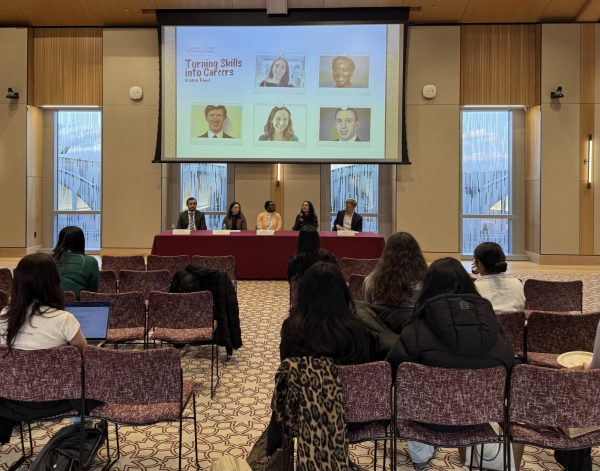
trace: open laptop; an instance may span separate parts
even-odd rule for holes
[[[110,306],[110,302],[69,302],[65,304],[65,310],[71,313],[76,317],[80,324],[81,330],[86,339],[90,341],[105,341],[107,337],[108,325]]]

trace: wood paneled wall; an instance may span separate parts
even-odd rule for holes
[[[34,45],[33,78],[34,91],[33,98],[33,104],[37,106],[46,105],[102,105],[102,28],[36,28],[33,34]]]
[[[541,32],[540,25],[463,25],[461,29],[461,105],[523,105],[532,106],[540,104],[540,70]]]

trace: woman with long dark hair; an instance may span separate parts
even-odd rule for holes
[[[222,225],[223,229],[234,230],[247,230],[247,224],[246,219],[242,212],[241,205],[239,202],[235,201],[230,204],[230,205],[227,213],[223,220]]]
[[[299,231],[302,227],[307,226],[312,226],[318,229],[318,218],[315,211],[314,207],[311,201],[306,200],[302,203],[300,212],[296,217],[294,225],[292,230]]]
[[[53,253],[60,278],[60,283],[65,291],[73,291],[79,300],[81,290],[97,292],[99,284],[99,269],[97,260],[93,257],[85,254],[85,237],[82,229],[76,226],[66,226],[60,231],[58,241]]]
[[[267,78],[260,82],[259,87],[293,87],[293,84],[289,83],[290,76],[289,63],[284,57],[277,57],[271,64],[267,77]]]
[[[291,281],[301,278],[305,272],[315,263],[319,261],[328,262],[337,266],[338,262],[334,254],[326,250],[320,248],[320,239],[318,231],[314,226],[306,225],[301,228],[298,235],[296,255],[288,263],[288,280]]]

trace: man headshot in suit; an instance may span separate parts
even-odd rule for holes
[[[186,203],[188,210],[182,211],[179,215],[177,225],[177,229],[203,230],[207,230],[204,213],[196,210],[197,204],[197,200],[193,197],[186,199]]]
[[[353,87],[351,80],[356,67],[354,62],[349,56],[336,56],[332,61],[332,73],[334,82],[336,88],[349,88]]]
[[[199,136],[201,138],[233,138],[223,131],[225,121],[227,118],[227,111],[225,106],[221,105],[207,105],[204,110],[204,115],[209,127],[207,132]]]
[[[338,212],[332,229],[333,231],[344,230],[350,230],[358,232],[362,232],[363,218],[361,215],[356,212],[357,202],[354,198],[350,198],[345,201],[346,209]]]
[[[339,137],[336,141],[351,141],[360,142],[361,140],[357,134],[360,126],[358,112],[353,108],[338,108],[335,113],[335,125],[336,131]]]

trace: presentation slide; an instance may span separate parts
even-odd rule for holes
[[[401,104],[403,50],[401,24],[249,26],[163,26],[163,160],[240,161],[372,161],[397,160],[401,158]]]

